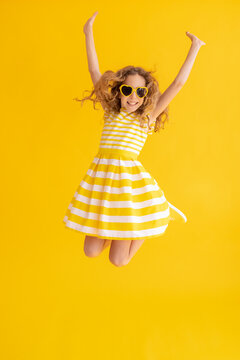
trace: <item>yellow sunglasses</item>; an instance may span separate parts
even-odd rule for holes
[[[130,96],[135,90],[137,96],[140,98],[142,98],[146,96],[148,92],[148,88],[146,87],[141,87],[133,88],[132,86],[124,84],[122,84],[119,89],[120,89],[121,94],[125,96],[126,97]]]

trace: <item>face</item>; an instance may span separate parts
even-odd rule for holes
[[[126,111],[133,112],[137,110],[142,104],[144,100],[144,98],[139,98],[134,90],[130,96],[126,97],[120,93],[119,96],[121,100],[121,107],[125,109]],[[124,80],[124,84],[129,85],[136,89],[138,87],[142,86],[146,86],[145,78],[137,74],[133,75],[128,75],[125,81]]]

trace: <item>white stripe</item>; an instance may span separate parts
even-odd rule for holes
[[[85,219],[98,220],[99,222],[103,222],[110,223],[108,222],[127,223],[142,223],[169,217],[168,216],[170,215],[169,208],[165,210],[146,215],[142,215],[138,216],[134,215],[121,216],[117,215],[108,215],[89,212],[84,211],[80,209],[73,207],[71,209],[71,213],[81,217]]]
[[[119,141],[123,140],[131,142],[135,142],[133,143],[138,144],[142,147],[145,142],[145,139],[140,141],[139,141],[134,138],[130,138],[129,136],[109,135],[105,135],[104,137],[104,134],[101,138],[101,140],[107,140],[105,139],[112,140],[119,140]]]
[[[104,128],[102,132],[103,136],[104,134],[115,135],[122,135],[123,137],[130,136],[136,139],[141,140],[145,138],[147,134],[143,129],[143,131],[130,129],[130,130],[122,128],[119,129],[115,128]]]
[[[105,122],[104,127],[109,127],[109,126],[113,127],[116,126],[118,128],[126,127],[127,128],[139,129],[140,125],[140,123],[135,121],[127,121],[121,120],[121,122],[120,123],[119,119],[112,119],[112,120],[108,122],[108,121]]]
[[[111,159],[105,158],[100,158],[96,156],[95,155],[93,162],[93,163],[102,164],[111,165],[127,167],[140,166],[142,166],[141,162],[137,160],[127,160],[112,158]]]
[[[185,215],[183,214],[185,213],[183,213],[178,209],[174,206],[168,202],[169,206],[172,208],[184,218],[185,222],[187,222],[187,219]]]
[[[114,144],[118,144],[123,146],[125,145],[133,147],[135,149],[140,151],[142,147],[137,145],[132,142],[133,143],[123,141],[122,139],[122,141],[106,140],[102,140],[101,139],[100,144],[110,144],[108,145]]]
[[[120,113],[110,113],[108,119],[112,119],[125,120],[123,119],[134,120],[135,118],[135,116],[133,115],[130,116],[130,115],[125,116],[127,115]]]
[[[121,120],[127,119],[131,120],[135,119],[136,115],[137,114],[132,113],[132,114],[125,115],[127,114],[127,112],[123,113],[125,112],[120,112],[118,116],[122,117],[121,118]]]
[[[114,122],[114,123],[119,124],[129,125],[132,124],[138,125],[140,124],[138,120],[132,119],[120,119],[112,117],[113,118],[110,118],[106,120],[105,119],[105,124],[109,125],[110,124]],[[120,122],[116,120],[121,120],[121,122]]]
[[[67,227],[77,230],[81,231],[84,233],[89,233],[93,235],[97,235],[102,236],[120,238],[118,239],[125,238],[137,238],[146,236],[159,235],[163,234],[168,226],[168,224],[155,228],[140,230],[129,231],[109,230],[104,230],[86,226],[80,225],[74,222],[69,220],[68,221],[66,216],[64,220],[64,221]]]
[[[110,123],[105,123],[103,127],[105,129],[113,129],[121,131],[131,131],[142,134],[141,133],[141,130],[145,129],[143,128],[145,127],[141,127],[140,124],[130,123],[132,124],[127,124],[114,121],[113,123],[113,121]]]
[[[136,195],[145,194],[146,192],[155,191],[159,190],[159,189],[156,185],[148,184],[142,187],[141,187],[134,189],[130,186],[116,187],[104,185],[89,184],[83,180],[82,180],[80,184],[81,187],[87,190],[91,191],[95,191],[104,193],[115,194],[129,194]]]
[[[155,205],[163,204],[166,200],[165,196],[163,195],[160,197],[154,198],[140,202],[126,201],[112,201],[99,199],[91,198],[81,195],[76,192],[74,196],[75,197],[77,201],[90,205],[102,206],[108,208],[127,208],[140,209],[148,207]]]
[[[135,139],[140,141],[144,141],[145,142],[144,140],[146,140],[146,135],[147,135],[146,133],[138,135],[135,134],[137,133],[124,132],[113,130],[109,131],[103,130],[102,133],[103,135],[108,134],[112,135],[125,137],[130,136]]]
[[[130,148],[126,147],[128,146],[123,146],[107,145],[101,145],[98,147],[103,148],[107,148],[120,149],[129,151],[134,153],[139,154],[139,151],[135,151],[134,149]]]

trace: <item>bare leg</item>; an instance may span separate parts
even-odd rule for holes
[[[84,247],[84,251],[87,256],[92,257],[98,256],[111,242],[111,240],[104,239],[92,236],[86,235],[85,238]]]
[[[131,259],[140,247],[143,244],[144,240],[112,240],[112,242],[109,254],[109,258],[112,263],[117,266],[120,266],[127,265]]]
[[[112,240],[106,239],[105,240],[105,241],[103,245],[102,251],[107,247],[110,245]]]
[[[129,262],[131,259],[135,254],[141,246],[143,244],[144,240],[132,240],[129,250]]]

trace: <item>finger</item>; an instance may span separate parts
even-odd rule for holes
[[[93,22],[94,21],[97,14],[94,14],[91,18],[91,22]]]

